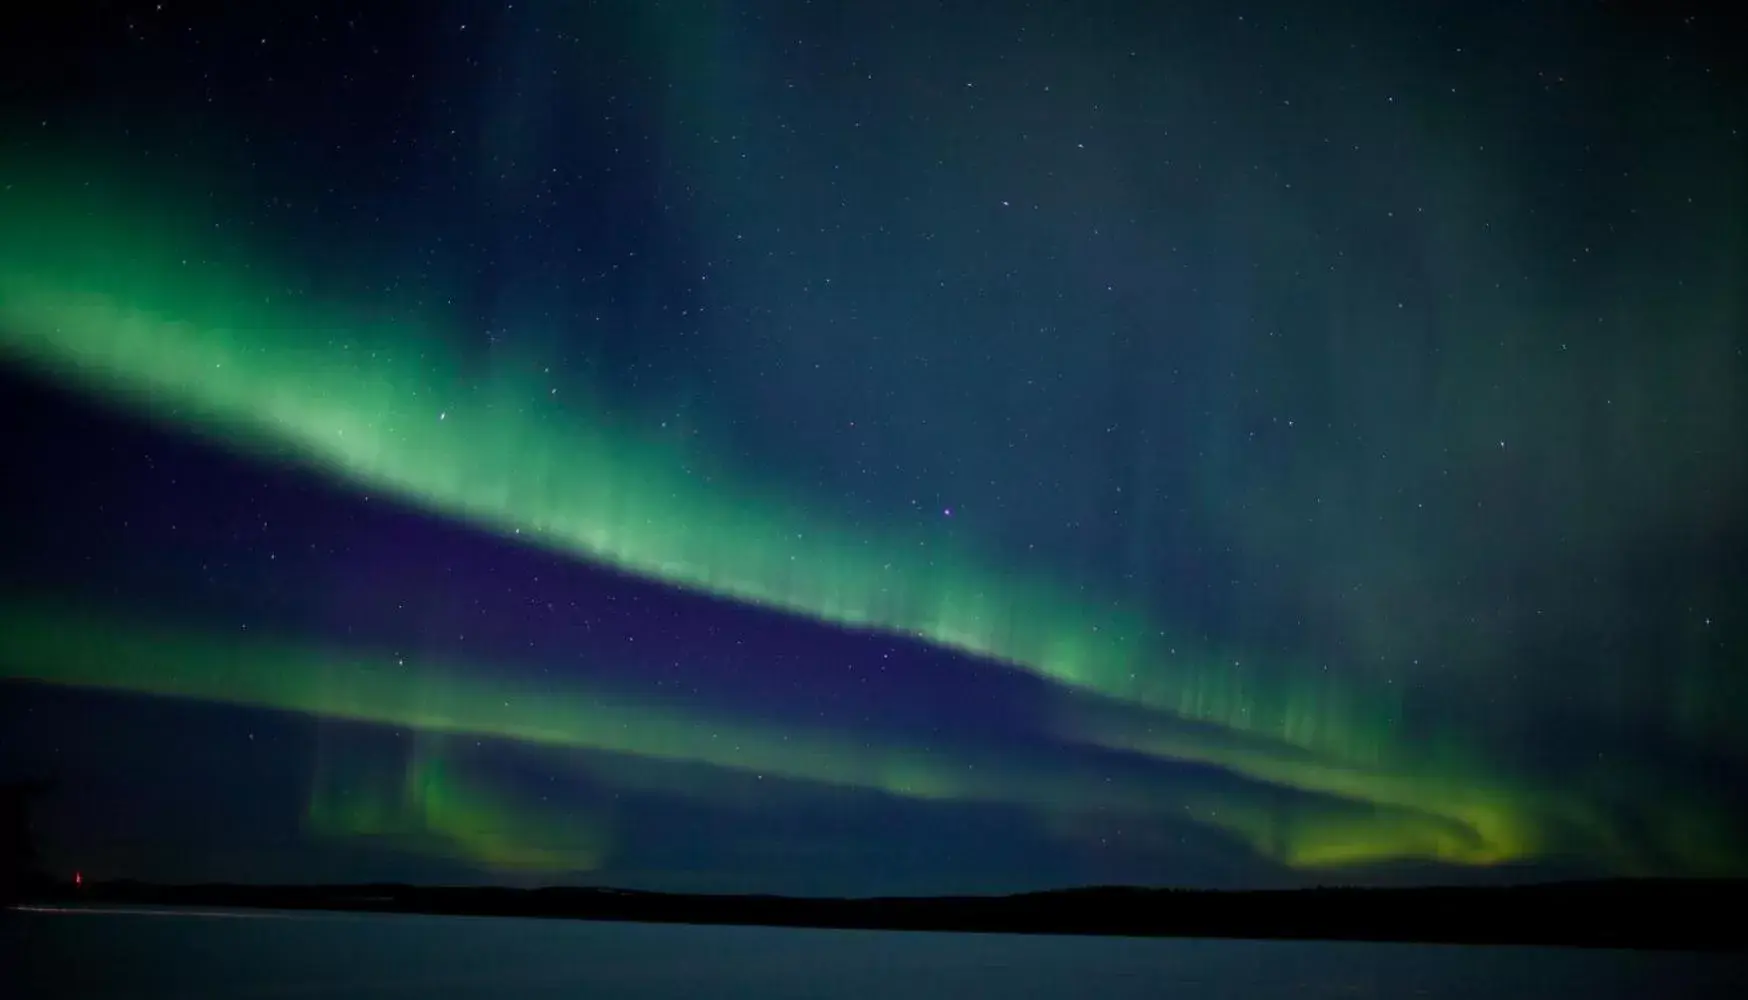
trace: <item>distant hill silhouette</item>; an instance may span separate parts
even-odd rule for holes
[[[666,894],[603,888],[516,889],[371,885],[271,886],[220,884],[173,886],[124,881],[51,888],[47,898],[113,904],[206,906],[516,916],[651,922],[974,932],[1391,941],[1748,951],[1748,921],[1742,920],[1748,881],[1616,880],[1502,887],[1383,889],[1333,888],[1233,892],[1112,887],[1093,887],[1005,896],[850,899]]]

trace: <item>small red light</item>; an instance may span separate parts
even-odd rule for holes
[[[82,885],[82,873],[76,872],[74,880],[76,886]]]

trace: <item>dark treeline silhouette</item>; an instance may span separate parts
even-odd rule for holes
[[[395,884],[334,886],[156,885],[127,881],[55,887],[55,898],[146,905],[183,905],[543,917],[681,923],[976,932],[1389,941],[1748,951],[1748,921],[1741,920],[1748,881],[1620,880],[1503,887],[1383,889],[1335,888],[1234,892],[1098,887],[1005,896],[850,899],[688,895],[593,888],[518,889],[408,886]]]

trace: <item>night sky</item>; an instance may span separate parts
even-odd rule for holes
[[[863,894],[1006,891],[1088,883],[1236,886],[1748,873],[1748,85],[1730,29],[1664,3],[764,2],[693,0],[165,4],[73,0],[0,14],[0,778],[52,778],[36,827],[56,872],[176,880],[570,883],[680,890]]]

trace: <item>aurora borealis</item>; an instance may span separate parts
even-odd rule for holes
[[[1748,625],[1748,360],[1748,149],[1741,82],[1692,19],[1659,19],[1651,41],[1602,15],[1512,19],[1095,5],[1082,14],[888,9],[544,1],[497,10],[466,3],[206,16],[177,8],[50,19],[35,91],[0,122],[0,364],[10,420],[0,635],[8,771],[63,774],[62,800],[45,816],[58,862],[145,876],[561,881],[756,892],[952,892],[1096,882],[1233,885],[1591,874],[1741,874],[1748,866],[1743,628]]]

